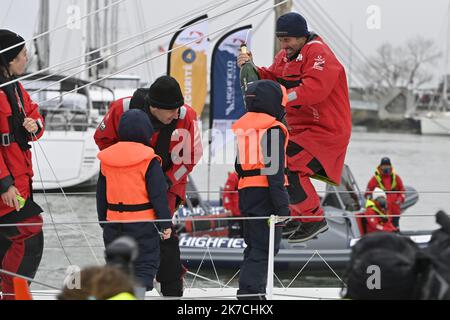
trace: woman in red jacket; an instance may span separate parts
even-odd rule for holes
[[[37,139],[43,135],[43,120],[38,111],[38,107],[30,98],[28,94],[19,82],[0,87],[0,192],[1,196],[0,207],[0,255],[1,269],[33,278],[39,265],[43,249],[42,225],[23,226],[19,224],[37,224],[42,223],[41,208],[33,202],[31,186],[33,173],[31,155],[29,142]],[[0,84],[6,83],[23,74],[28,60],[23,38],[8,30],[0,30],[0,51],[15,45],[17,46],[0,54]],[[1,287],[3,294],[3,299],[14,299],[13,291],[12,278],[5,274],[1,274]],[[3,225],[16,225],[14,226],[1,226]]]

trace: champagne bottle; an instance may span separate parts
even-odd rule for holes
[[[240,74],[240,82],[242,91],[244,95],[247,89],[248,84],[254,81],[260,80],[259,79],[259,77],[257,69],[253,62],[250,60],[242,65],[241,67]],[[246,53],[248,52],[246,44],[242,44],[240,48],[241,53],[247,54]]]

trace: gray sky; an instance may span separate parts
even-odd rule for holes
[[[351,50],[347,38],[352,37],[353,41],[366,57],[370,57],[376,49],[384,42],[403,44],[406,40],[419,35],[434,40],[439,48],[445,53],[445,36],[450,37],[447,31],[448,9],[450,0],[435,0],[429,1],[413,0],[296,0],[293,9],[303,14],[308,21],[311,29],[323,35],[349,71],[351,51],[353,57],[352,64],[356,63],[360,54],[355,50]],[[152,27],[175,17],[182,15],[188,11],[218,1],[206,0],[187,1],[183,0],[150,1],[146,0],[126,0],[121,5],[120,39]],[[210,22],[210,32],[232,23],[237,27],[246,24],[260,25],[253,38],[253,51],[257,65],[269,65],[273,57],[273,37],[274,15],[265,13],[250,20],[240,21],[242,17],[250,12],[255,13],[273,4],[273,0],[261,0],[256,4],[243,8],[233,13],[227,14]],[[0,12],[0,27],[11,29],[21,34],[27,39],[31,37],[36,27],[39,0],[0,0],[2,8]],[[64,29],[52,34],[51,64],[56,63],[81,54],[80,49],[81,36],[79,31],[72,31]],[[51,13],[50,22],[51,28],[64,24],[68,17],[66,10],[70,4],[80,5],[85,2],[81,0],[52,0],[51,5]],[[148,64],[126,72],[138,74],[148,81],[165,72],[166,58],[162,57],[154,60]],[[144,54],[143,47],[119,57],[119,65],[128,65],[131,61],[136,62]],[[371,29],[366,25],[372,16],[373,12],[366,11],[374,6],[379,13],[379,28]],[[208,13],[212,16],[232,7],[250,1],[230,0],[226,4]],[[169,40],[169,37],[148,44],[144,50],[155,50],[160,45],[165,46]],[[437,78],[442,75],[445,59],[441,59],[433,70]],[[331,31],[329,25],[333,25],[328,17],[332,19],[344,33],[338,32],[336,27]],[[356,70],[355,64],[350,70]],[[166,31],[163,26],[160,31]]]

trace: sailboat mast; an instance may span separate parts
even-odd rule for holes
[[[442,108],[443,108],[445,112],[446,110],[449,106],[448,95],[448,79],[450,75],[449,68],[449,63],[450,43],[450,39],[449,41],[450,33],[450,0],[449,2],[447,16],[447,26],[446,47],[445,58],[444,73],[443,90],[442,94],[443,102]]]
[[[108,45],[109,43],[108,35],[110,31],[109,30],[108,25],[109,27],[110,11],[112,9],[108,8],[106,8],[110,5],[110,1],[108,0],[104,0],[104,7],[105,7],[103,24],[102,37],[102,47],[104,47]]]
[[[89,57],[85,55],[87,54],[85,53],[89,52],[89,44],[90,40],[89,31],[89,18],[88,20],[83,22],[84,24],[81,29],[82,30],[81,49],[82,58],[81,59],[81,67],[82,71],[80,75],[81,79],[88,79],[88,72],[85,65],[89,60]],[[84,10],[84,15],[86,15],[90,12],[89,8],[90,8],[90,0],[86,0],[83,2],[85,11]]]
[[[40,70],[49,67],[50,61],[50,40],[49,33],[35,40],[35,45],[37,57],[37,68]],[[49,0],[40,0],[39,17],[38,34],[46,33],[49,29]]]
[[[119,14],[119,5],[117,5],[113,7],[112,8],[110,23],[110,28],[107,29],[110,33],[111,39],[111,43],[116,43],[118,40],[118,36]],[[111,65],[109,69],[110,72],[112,73],[117,71],[117,68],[118,60],[117,56],[114,56],[111,60]],[[111,53],[115,53],[118,51],[118,47],[119,46],[115,45],[111,47]]]

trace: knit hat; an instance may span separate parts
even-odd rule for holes
[[[170,110],[179,108],[184,105],[184,100],[182,92],[177,80],[172,77],[168,76],[162,76],[155,81],[151,86],[149,90],[148,99],[150,106],[161,109],[165,109]]]
[[[17,44],[22,43],[22,44],[9,50],[2,53],[0,55],[4,57],[4,62],[2,58],[0,61],[1,64],[7,63],[8,65],[21,51],[25,45],[25,41],[22,37],[15,33],[11,31],[4,29],[0,29],[0,51],[1,51]]]
[[[388,165],[391,166],[391,162],[390,158],[386,157],[385,157],[381,159],[380,166],[384,165]]]
[[[276,37],[301,37],[308,36],[309,34],[307,23],[303,16],[299,14],[294,12],[290,12],[279,17],[276,23]]]
[[[280,84],[277,83],[271,80],[258,80],[248,84],[248,87],[245,96],[246,107],[249,112],[265,113],[274,117],[279,121],[281,121],[285,114],[285,110],[282,105],[283,93]]]
[[[154,129],[149,118],[145,112],[139,109],[132,109],[127,111],[121,116],[119,124],[118,133],[120,141],[128,141],[140,143],[149,146],[151,138],[154,132]]]

